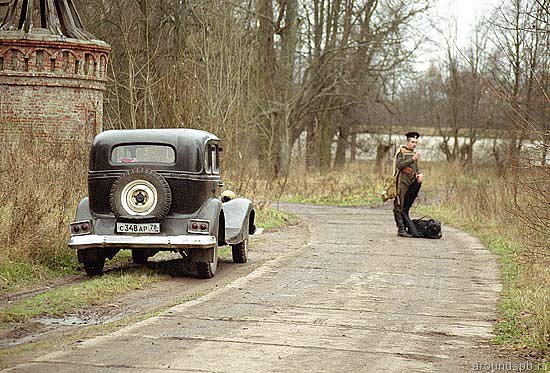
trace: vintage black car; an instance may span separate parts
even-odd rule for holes
[[[247,261],[249,237],[255,230],[254,222],[255,214],[251,201],[244,198],[235,198],[226,202],[219,199],[224,184],[220,176],[220,155],[222,151],[219,138],[208,132],[190,129],[145,129],[141,130],[113,130],[104,132],[96,136],[91,147],[88,178],[88,197],[83,199],[77,208],[75,222],[70,224],[71,237],[68,246],[77,249],[78,257],[88,275],[93,276],[102,274],[106,258],[112,259],[120,249],[131,249],[134,263],[143,264],[151,256],[162,250],[179,252],[186,261],[194,263],[198,276],[202,278],[210,278],[216,273],[218,258],[218,246],[231,245],[234,262],[243,263]]]

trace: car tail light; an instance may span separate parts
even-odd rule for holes
[[[91,231],[92,225],[90,221],[78,221],[80,222],[71,223],[70,226],[71,234],[74,235],[82,235],[91,233]]]
[[[201,220],[190,220],[188,226],[188,233],[192,233],[207,234],[209,233],[209,221]]]

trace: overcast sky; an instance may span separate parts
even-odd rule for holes
[[[449,28],[449,20],[455,19],[457,24],[457,46],[462,49],[468,45],[477,20],[490,13],[501,0],[434,0],[434,6],[431,10],[428,19],[444,32],[447,32]],[[428,45],[421,51],[419,51],[417,59],[417,69],[422,70],[427,68],[432,60],[444,57],[445,51],[445,37],[434,30],[427,35],[436,42],[432,45]]]

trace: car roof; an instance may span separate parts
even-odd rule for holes
[[[204,146],[209,141],[219,142],[219,138],[211,133],[205,131],[192,129],[147,129],[125,130],[109,130],[101,133],[94,138],[90,152],[89,171],[98,171],[107,170],[115,168],[120,169],[135,167],[131,164],[113,166],[110,162],[111,153],[114,148],[121,145],[132,144],[156,144],[172,146],[178,155],[176,164],[172,165],[155,165],[158,169],[189,170],[197,170],[202,167],[202,155],[205,149]]]
[[[119,130],[111,130],[105,131],[97,135],[94,139],[92,146],[110,146],[128,143],[161,143],[170,144],[177,148],[181,146],[186,147],[194,145],[201,146],[210,140],[220,141],[218,137],[211,133],[202,130],[177,128],[175,129],[141,129]]]

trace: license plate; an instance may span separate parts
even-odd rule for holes
[[[160,233],[160,223],[122,223],[116,222],[116,232],[119,233],[147,234],[151,234]]]

